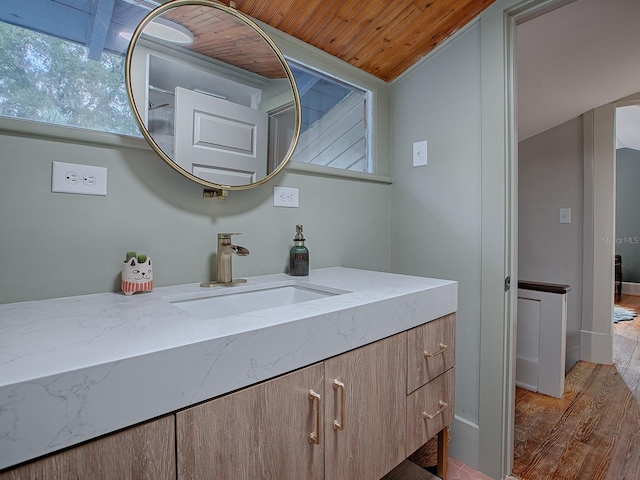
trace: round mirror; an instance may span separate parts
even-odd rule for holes
[[[284,57],[275,44],[253,21],[233,8],[207,0],[175,0],[159,6],[145,17],[132,35],[126,58],[126,82],[129,99],[143,135],[155,151],[170,165],[188,178],[211,188],[226,190],[240,190],[264,183],[281,171],[293,154],[299,135],[301,119],[300,100],[293,75]]]

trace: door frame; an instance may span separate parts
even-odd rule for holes
[[[480,15],[481,31],[482,153],[481,178],[482,191],[481,200],[482,221],[481,254],[482,281],[481,303],[478,468],[493,478],[501,479],[511,473],[513,464],[515,405],[515,348],[517,324],[516,312],[517,298],[517,120],[515,56],[516,26],[576,0],[497,0]],[[511,280],[511,289],[505,292],[505,281],[508,276]]]

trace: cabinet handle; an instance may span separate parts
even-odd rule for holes
[[[344,430],[345,405],[345,385],[337,379],[333,383],[333,389],[340,389],[340,419],[334,420],[333,425],[334,429]]]
[[[310,389],[309,395],[309,399],[315,403],[316,417],[316,431],[311,433],[309,437],[309,442],[316,444],[320,444],[321,438],[321,416],[320,395],[314,391]]]
[[[439,403],[439,409],[433,414],[428,414],[427,412],[423,412],[423,419],[428,419],[430,420],[441,414],[444,410],[448,408],[448,404],[440,400]]]
[[[424,351],[424,357],[426,358],[430,358],[438,355],[443,353],[449,349],[450,347],[444,343],[440,343],[439,346],[439,350],[435,352],[431,353],[426,351]]]

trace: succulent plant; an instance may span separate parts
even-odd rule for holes
[[[134,257],[137,261],[137,263],[144,263],[147,261],[147,257],[148,258],[146,254],[138,254],[134,251],[130,251],[126,253],[126,258],[125,263],[129,262]]]

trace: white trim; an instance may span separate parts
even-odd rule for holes
[[[622,294],[636,295],[640,295],[640,283],[628,282],[622,282]]]
[[[96,145],[152,151],[151,147],[147,143],[142,137],[135,137],[74,127],[7,117],[0,117],[0,134],[50,139],[90,145]]]
[[[482,148],[482,283],[481,310],[479,426],[479,470],[493,478],[504,478],[511,472],[513,461],[515,402],[515,334],[516,328],[515,287],[506,296],[502,290],[505,276],[511,275],[512,285],[517,284],[517,180],[515,65],[515,26],[539,9],[551,10],[565,4],[567,0],[497,0],[481,14]]]
[[[584,158],[583,201],[583,263],[582,328],[580,338],[580,360],[598,363],[611,364],[613,360],[612,330],[615,243],[602,241],[604,238],[615,238],[615,106],[611,103],[583,113],[583,154]]]
[[[532,385],[524,383],[525,382],[516,381],[516,386],[520,387],[533,392],[538,392],[538,388],[537,385]]]
[[[478,469],[478,457],[479,429],[478,425],[456,415],[451,425],[451,437],[456,441],[452,441],[449,450],[449,455],[455,458],[460,459],[464,458],[464,463],[475,469]]]
[[[340,178],[345,179],[366,181],[375,183],[392,184],[394,180],[389,176],[379,175],[361,172],[352,171],[329,167],[298,162],[294,161],[290,161],[286,166],[284,171],[312,175],[334,178]]]
[[[514,95],[512,90],[513,66],[509,61],[513,32],[513,20],[507,13],[515,2],[504,0],[495,2],[481,14],[481,21],[482,143],[481,178],[482,191],[481,206],[482,255],[480,357],[478,469],[493,478],[503,478],[512,468],[514,397],[515,340],[511,312],[515,287],[507,295],[504,291],[504,282],[507,275],[516,280],[512,267],[513,230],[511,222],[514,218],[512,201],[514,197],[513,168],[515,164],[512,148],[513,139]]]
[[[589,362],[611,365],[613,356],[613,334],[607,334],[590,331],[580,330],[580,350],[582,358],[589,358]]]
[[[623,98],[617,101],[613,103],[616,108],[630,106],[634,106],[640,104],[640,92],[637,93]]]

